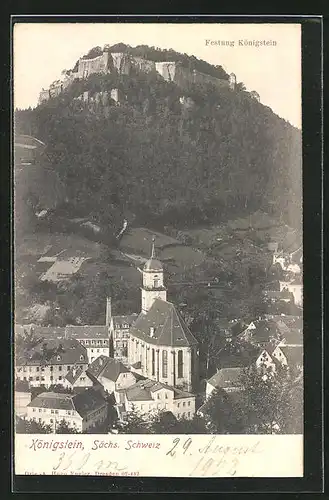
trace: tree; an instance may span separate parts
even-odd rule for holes
[[[241,433],[243,430],[238,407],[231,395],[222,390],[216,389],[212,393],[210,399],[205,403],[204,408],[205,421],[207,422],[207,427],[211,433],[226,434],[230,434]]]
[[[131,411],[127,412],[124,422],[120,422],[116,425],[120,433],[131,434],[150,434],[152,427],[151,428],[152,423],[150,417],[151,416],[141,415],[134,407]]]
[[[281,433],[302,433],[303,423],[303,393],[302,372],[298,370],[290,370],[279,366],[274,374],[271,370],[262,369],[262,370],[253,367],[245,370],[241,377],[242,391],[235,393],[224,393],[224,391],[214,391],[207,405],[207,417],[215,431],[219,433],[274,434]]]
[[[152,433],[159,434],[205,434],[210,432],[206,425],[206,421],[201,417],[195,415],[192,419],[181,418],[177,419],[171,412],[161,412],[153,416],[152,423]]]
[[[15,427],[16,433],[33,434],[47,434],[52,432],[51,426],[43,423],[36,422],[35,420],[31,419],[23,419],[17,416],[16,417],[16,425]]]
[[[16,357],[20,357],[24,359],[28,359],[31,354],[31,351],[41,344],[45,340],[41,337],[39,337],[34,334],[33,331],[29,332],[26,330],[21,334],[15,335],[15,351]]]
[[[56,426],[56,433],[59,434],[78,434],[79,432],[76,428],[75,426],[70,426],[65,419],[62,419]]]

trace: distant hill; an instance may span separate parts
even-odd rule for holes
[[[111,74],[93,74],[83,80],[75,80],[65,91],[34,109],[15,112],[18,132],[24,134],[28,131],[46,143],[46,152],[71,203],[106,225],[111,223],[110,205],[135,214],[146,224],[151,221],[180,226],[216,221],[253,212],[260,209],[283,220],[291,226],[301,227],[301,132],[245,92],[242,85],[234,92],[227,88],[219,89],[209,83],[191,85],[185,90],[166,80],[154,72],[137,71],[129,75]],[[215,67],[195,58],[172,51],[162,51],[153,47],[141,46],[133,48],[121,45],[108,48],[112,51],[127,50],[150,60],[175,60],[198,67],[198,71],[216,74],[216,78],[228,78],[220,66]],[[110,98],[112,89],[117,89],[122,97],[118,102]],[[97,56],[97,46],[86,57]],[[40,179],[40,192],[45,187]],[[87,100],[80,99],[87,92]],[[96,96],[106,97],[97,101]]]

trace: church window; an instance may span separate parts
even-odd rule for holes
[[[162,376],[163,378],[167,378],[168,376],[168,354],[166,350],[165,349],[162,353]]]
[[[184,351],[180,350],[178,352],[178,378],[182,378],[183,376],[183,352]]]
[[[155,352],[153,348],[152,350],[152,376],[156,375],[155,374]]]
[[[158,279],[154,279],[153,282],[154,288],[158,288],[160,284],[160,280]]]

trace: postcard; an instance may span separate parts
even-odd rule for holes
[[[301,25],[296,23],[123,23],[15,22],[13,29],[13,124],[15,321],[14,330],[14,462],[16,475],[60,475],[167,477],[303,477],[303,286],[301,78]]]

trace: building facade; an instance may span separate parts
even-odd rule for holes
[[[195,414],[195,396],[192,394],[149,379],[139,381],[135,384],[124,390],[120,391],[116,394],[116,398],[121,409],[121,413],[128,413],[134,411],[141,414],[145,414],[161,412],[171,412],[177,418],[181,418],[192,419]]]
[[[16,359],[15,368],[15,376],[16,380],[27,381],[31,387],[43,386],[48,387],[52,385],[65,385],[65,378],[69,371],[75,366],[76,368],[87,369],[88,365],[88,358],[86,349],[76,340],[67,340],[63,339],[59,340],[51,339],[46,340],[46,348],[48,352],[54,351],[54,354],[49,357],[49,359],[44,359],[42,352],[43,347],[39,345],[29,353],[29,357],[22,359]]]
[[[139,372],[143,376],[174,387],[179,387],[190,392],[195,388],[198,380],[198,344],[182,318],[173,304],[167,301],[167,294],[164,284],[164,275],[162,263],[154,257],[154,243],[153,241],[151,257],[145,264],[143,269],[142,304],[142,310],[136,321],[130,329],[128,349],[128,364],[133,365],[139,364]]]
[[[30,402],[27,407],[27,418],[32,419],[39,423],[51,426],[53,432],[55,433],[57,428],[63,420],[68,426],[73,428],[78,432],[86,432],[103,423],[107,417],[107,404],[99,392],[91,388],[73,395],[60,393],[48,392],[41,393]]]
[[[104,356],[101,356],[90,365],[87,371],[88,376],[93,380],[101,385],[108,394],[111,394],[118,390],[131,386],[137,381],[136,375],[130,371],[130,369],[118,360]]]

